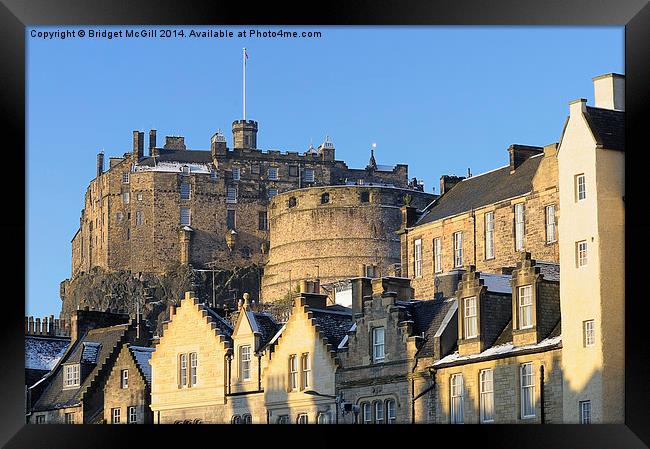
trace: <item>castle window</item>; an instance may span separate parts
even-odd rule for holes
[[[231,419],[231,423],[234,424],[241,424],[241,417],[238,415],[234,415]]]
[[[127,184],[129,183],[129,172],[126,172],[122,174],[122,183]]]
[[[552,243],[556,242],[557,238],[556,231],[555,205],[550,205],[545,208],[546,226],[546,243]]]
[[[375,424],[383,424],[384,422],[384,405],[383,401],[377,401],[374,403],[375,415]]]
[[[190,198],[190,193],[191,189],[189,183],[181,183],[180,186],[180,199],[183,200],[189,200]]]
[[[289,389],[292,391],[298,389],[298,371],[297,358],[295,354],[291,354],[289,358]]]
[[[590,347],[595,345],[595,324],[594,320],[588,320],[583,322],[583,343],[584,347]]]
[[[482,423],[494,422],[494,400],[493,377],[493,369],[485,369],[480,372],[480,418]]]
[[[532,363],[526,363],[521,365],[520,369],[521,387],[521,418],[523,419],[535,417],[535,389],[533,367]]]
[[[422,243],[421,239],[414,240],[414,278],[418,278],[422,276]]]
[[[249,414],[244,414],[243,417],[242,422],[243,420],[243,424],[252,424],[252,416]]]
[[[296,206],[297,205],[297,201],[295,197],[290,197],[288,201],[288,207],[291,208]]]
[[[463,262],[462,241],[462,232],[458,231],[453,234],[454,244],[454,268],[458,268],[462,267]]]
[[[236,226],[236,211],[234,210],[227,210],[227,215],[226,219],[227,229],[230,230],[234,230]]]
[[[134,406],[129,406],[128,409],[128,422],[129,424],[133,424],[137,423],[137,414],[136,407]]]
[[[587,241],[576,242],[576,259],[577,267],[579,268],[587,265]]]
[[[363,424],[371,424],[372,422],[372,413],[371,404],[366,402],[362,404],[362,410]]]
[[[366,203],[370,201],[370,193],[367,191],[362,191],[360,195],[360,200],[362,203]]]
[[[248,135],[244,135],[244,145],[245,147],[249,147],[250,145],[250,137]]]
[[[187,354],[180,354],[179,357],[179,388],[187,385]]]
[[[433,242],[434,256],[434,273],[438,273],[442,272],[442,255],[441,238],[435,238]]]
[[[486,259],[490,259],[494,258],[494,212],[489,212],[485,214],[485,255]]]
[[[124,389],[128,388],[128,373],[129,375],[128,369],[125,369],[121,370],[121,388]]]
[[[289,176],[293,177],[297,177],[298,175],[298,167],[294,165],[290,166],[289,167]]]
[[[462,424],[464,421],[463,407],[464,391],[463,379],[462,374],[458,373],[452,375],[450,381],[450,420],[451,424]]]
[[[79,386],[80,382],[80,364],[74,364],[72,365],[66,365],[64,368],[64,388],[74,387]]]
[[[142,219],[142,215],[141,211],[136,211],[135,220],[136,227],[142,225],[143,221]]]
[[[533,327],[533,310],[532,289],[532,285],[527,285],[518,288],[519,310],[519,329],[525,329]]]
[[[373,363],[379,362],[384,360],[385,356],[385,331],[384,327],[377,327],[372,329]]]
[[[226,203],[236,203],[237,201],[237,189],[234,187],[228,187],[226,193]]]
[[[304,172],[304,182],[309,183],[313,183],[315,179],[314,172],[314,170],[312,169],[305,169]]]
[[[584,401],[580,401],[579,403],[580,423],[583,424],[590,424],[591,422],[591,402],[588,400]]]
[[[514,206],[515,220],[515,251],[524,251],[524,203],[519,203]]]
[[[302,389],[306,389],[310,387],[311,383],[310,381],[311,371],[311,365],[309,357],[309,353],[303,353],[301,356],[301,379]]]
[[[308,424],[308,415],[304,413],[300,414],[299,414],[297,418],[297,424]]]
[[[120,422],[120,417],[121,409],[119,408],[112,408],[112,414],[111,412],[112,418],[112,424],[119,424]]]
[[[277,188],[269,188],[268,191],[268,199],[270,200],[279,193]]]
[[[390,399],[386,401],[387,423],[390,424],[395,424],[396,422],[396,403],[394,399]]]
[[[478,333],[477,301],[477,297],[472,297],[464,298],[464,338],[468,339],[477,337]]]
[[[271,180],[278,180],[278,168],[276,167],[272,167],[268,169],[268,179]]]
[[[198,364],[197,353],[193,352],[189,354],[190,358],[190,386],[196,385],[197,383],[197,370]]]
[[[329,193],[326,192],[321,195],[321,204],[325,204],[329,203],[330,199],[330,197]]]
[[[580,174],[575,176],[575,195],[576,201],[580,201],[586,199],[586,183],[584,174]]]
[[[317,424],[330,424],[331,422],[331,414],[328,412],[319,412],[317,418]]]
[[[239,374],[240,376],[240,380],[250,380],[250,360],[251,362],[250,353],[250,349],[251,349],[250,345],[246,345],[239,348],[239,357],[240,361],[239,366],[240,370]]]
[[[183,177],[184,176],[188,176],[190,173],[190,167],[186,165],[184,165],[181,169]]]
[[[71,412],[73,413],[65,413],[65,424],[75,424],[75,413]]]
[[[267,211],[261,211],[259,212],[258,213],[258,230],[263,231],[267,231],[268,229]]]
[[[239,181],[240,179],[240,168],[236,167],[233,167],[232,170],[232,177],[233,181]]]
[[[251,173],[254,174],[259,175],[260,173],[260,165],[258,164],[252,164],[251,167]]]
[[[188,208],[180,208],[180,224],[186,226],[190,226],[191,222],[191,216],[190,209]]]
[[[123,204],[129,204],[130,200],[130,195],[128,191],[126,191],[122,193]]]

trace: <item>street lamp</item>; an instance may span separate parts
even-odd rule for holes
[[[335,401],[336,407],[336,414],[335,423],[338,424],[339,422],[339,406],[342,401],[340,395],[335,396],[331,395],[322,394],[317,392],[313,390],[307,390],[303,392],[305,394],[327,398],[336,400]]]

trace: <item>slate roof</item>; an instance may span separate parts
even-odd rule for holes
[[[130,350],[134,358],[146,381],[150,386],[151,382],[151,369],[150,360],[151,356],[155,350],[154,348],[145,347],[139,346],[129,346],[129,350]]]
[[[602,144],[603,148],[613,150],[625,151],[625,113],[621,111],[617,111],[587,106],[586,108],[589,123],[598,143]]]
[[[25,336],[25,369],[48,371],[52,370],[63,355],[70,344],[70,337],[29,336]]]
[[[128,328],[129,324],[123,324],[114,326],[90,330],[72,345],[69,351],[58,364],[52,374],[52,378],[48,386],[34,406],[34,411],[61,408],[78,404],[81,400],[84,392],[91,382],[104,366],[103,364],[113,352]],[[79,363],[82,359],[84,349],[84,344],[90,342],[101,345],[97,355],[97,365],[90,365],[86,376],[80,379],[80,386],[68,389],[63,389],[63,365],[70,363]],[[82,376],[85,370],[81,369]]]
[[[480,207],[523,195],[532,190],[532,181],[543,158],[543,153],[531,157],[522,162],[512,174],[509,165],[483,174],[473,176],[459,182],[436,200],[416,223],[416,226],[459,214]]]
[[[155,163],[168,162],[191,163],[209,164],[213,162],[211,151],[203,150],[174,150],[158,149],[158,154],[155,158]],[[154,166],[154,157],[146,157],[138,162],[138,165]]]
[[[348,308],[344,311],[339,308],[335,310],[311,308],[308,309],[313,313],[312,317],[320,327],[320,330],[335,350],[337,349],[351,327],[353,322],[351,309]]]
[[[233,330],[232,326],[222,317],[216,311],[209,307],[205,307],[205,309],[214,319],[216,325],[220,332],[219,333],[223,335],[229,339],[231,339],[232,334]]]
[[[89,342],[83,342],[83,349],[81,353],[81,363],[97,364],[98,360],[99,353],[101,348],[101,343]]]
[[[424,334],[425,340],[418,352],[418,357],[429,357],[434,355],[434,336],[438,331],[443,323],[445,316],[454,303],[454,298],[448,299],[437,298],[439,299],[408,301],[396,301],[395,304],[406,308],[408,313],[407,318],[413,320],[413,335],[420,335]]]
[[[560,267],[558,263],[538,261],[536,261],[536,266],[540,268],[540,274],[543,274],[544,280],[555,281],[560,282]]]
[[[262,312],[249,312],[249,318],[252,317],[257,325],[257,330],[260,334],[260,343],[259,347],[262,348],[267,345],[276,334],[282,326],[281,324],[276,322],[274,318],[270,314]]]

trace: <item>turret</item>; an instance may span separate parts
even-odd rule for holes
[[[233,147],[243,149],[257,149],[257,140],[258,122],[251,120],[237,120],[232,123],[233,141]]]

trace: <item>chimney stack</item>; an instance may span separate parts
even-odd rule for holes
[[[215,158],[218,156],[222,156],[227,154],[227,150],[226,141],[225,137],[221,131],[222,130],[218,130],[211,138],[211,149],[212,157]]]
[[[519,167],[524,161],[533,156],[540,154],[544,151],[542,147],[530,146],[517,144],[513,144],[508,148],[510,163],[510,167],[511,173]]]
[[[96,167],[96,176],[99,177],[104,171],[104,154],[103,150],[97,154]]]
[[[154,155],[154,151],[156,147],[156,130],[152,128],[149,132],[149,156],[153,156]]]
[[[440,179],[440,195],[442,195],[448,191],[458,183],[466,178],[464,177],[455,176],[449,175],[443,175]]]
[[[144,157],[144,132],[140,132],[134,129],[133,134],[133,154],[137,161]]]
[[[612,110],[623,111],[625,110],[625,76],[620,74],[612,73],[599,76],[593,78],[594,87],[595,107]]]

